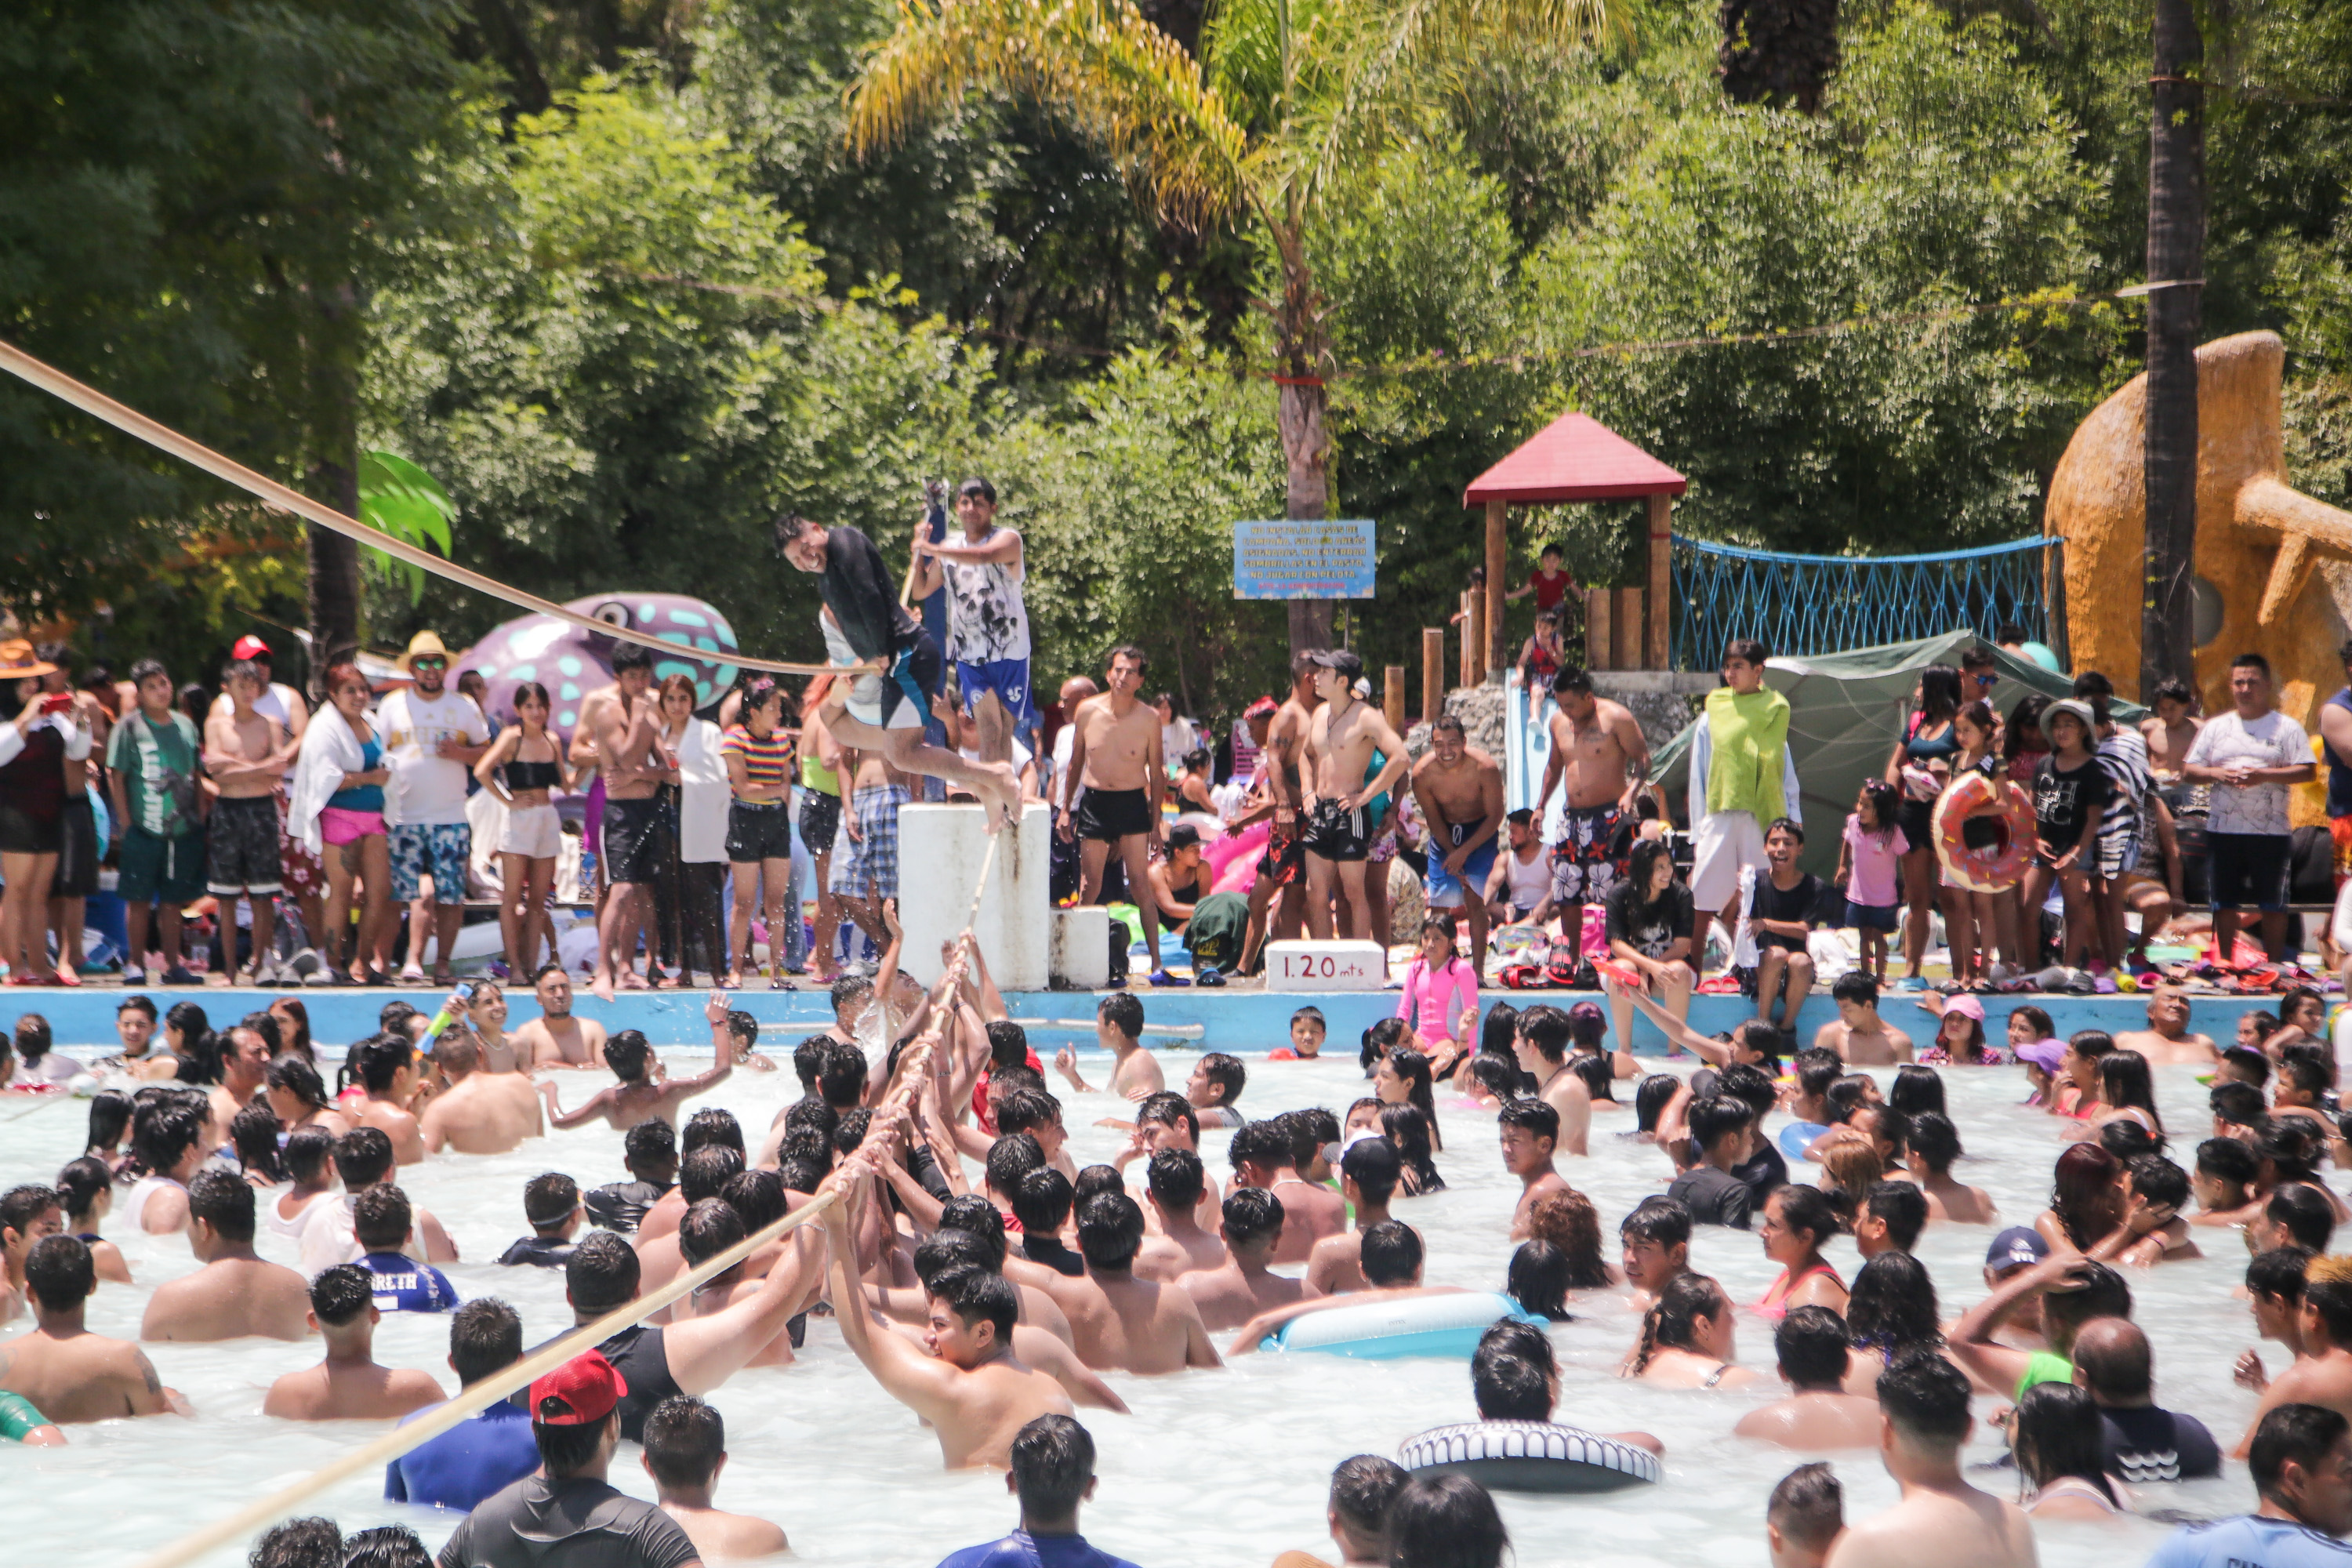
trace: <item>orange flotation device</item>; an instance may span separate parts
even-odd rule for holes
[[[1958,774],[1937,799],[1931,813],[1932,840],[1945,875],[1953,884],[1971,892],[1997,892],[2013,888],[2022,880],[2036,847],[2036,826],[2031,803],[2024,791],[2014,784],[1971,768]]]

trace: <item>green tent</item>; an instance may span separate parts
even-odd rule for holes
[[[1933,664],[1957,665],[1963,650],[1983,640],[1972,632],[1956,631],[1937,637],[1827,655],[1772,658],[1767,663],[1767,683],[1786,696],[1791,706],[1790,744],[1801,788],[1801,818],[1807,829],[1803,868],[1826,880],[1835,869],[1843,824],[1864,779],[1882,774],[1905,722],[1920,672]],[[1992,700],[2003,717],[2023,695],[2069,696],[2073,679],[1994,647],[2000,680]],[[1685,728],[1655,754],[1654,773],[1679,810],[1686,789],[1690,731]],[[2136,721],[2146,710],[2117,699],[2109,705],[2117,721]]]

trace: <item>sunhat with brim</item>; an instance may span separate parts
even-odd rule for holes
[[[2052,720],[2062,714],[2073,717],[2082,725],[2086,737],[2095,740],[2097,730],[2096,718],[2089,704],[2074,698],[2056,700],[2046,706],[2040,716],[2039,722],[2047,736]]]
[[[437,656],[446,665],[450,658],[449,651],[436,633],[429,630],[417,632],[397,661],[398,668],[404,672],[413,671],[413,660],[421,656]]]
[[[35,658],[33,646],[27,639],[17,638],[0,642],[0,680],[34,679],[52,673],[58,668],[57,665]]]

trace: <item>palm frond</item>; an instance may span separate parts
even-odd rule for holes
[[[1053,110],[1102,145],[1154,208],[1168,220],[1197,228],[1257,205],[1250,175],[1249,137],[1182,47],[1142,16],[1130,0],[898,0],[898,26],[872,53],[847,95],[849,141],[860,155],[892,143],[971,90],[993,87],[1025,96]]]

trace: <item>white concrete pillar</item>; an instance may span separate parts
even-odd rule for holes
[[[912,804],[900,807],[900,920],[907,935],[902,971],[928,987],[941,973],[940,945],[961,933],[990,843],[980,805]],[[1006,830],[973,924],[991,974],[1003,991],[1046,989],[1050,950],[1050,812],[1041,802],[1024,806],[1017,829]]]

